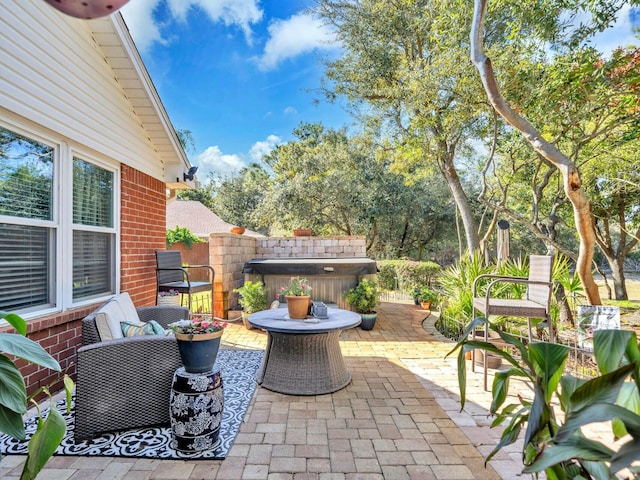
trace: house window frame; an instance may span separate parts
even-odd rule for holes
[[[54,299],[51,306],[33,307],[15,312],[27,320],[105,301],[119,292],[120,282],[120,255],[121,231],[120,218],[121,168],[120,164],[67,139],[32,125],[21,123],[0,115],[0,126],[15,133],[53,148],[54,152],[52,207],[53,213],[51,221],[0,215],[0,222],[5,223],[46,227],[51,229],[50,247],[56,257],[49,259],[50,277],[54,283],[52,290]],[[78,230],[104,232],[114,235],[112,275],[112,292],[73,301],[73,262],[66,259],[73,259],[73,232],[78,229],[73,222],[73,161],[74,157],[109,171],[113,173],[113,226],[109,228],[84,226]]]

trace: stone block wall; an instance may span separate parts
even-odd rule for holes
[[[274,237],[258,238],[256,241],[256,258],[331,258],[354,257],[366,257],[366,240],[364,236],[337,236],[333,237]]]

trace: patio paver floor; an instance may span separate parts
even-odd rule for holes
[[[487,412],[491,394],[483,391],[481,368],[468,377],[468,401],[464,411],[460,411],[455,358],[444,358],[454,344],[439,335],[433,327],[433,316],[425,320],[427,312],[414,305],[383,303],[377,308],[379,315],[375,328],[369,332],[356,328],[343,332],[340,345],[353,381],[345,388],[332,394],[315,396],[287,396],[258,387],[244,422],[225,461],[199,460],[160,460],[93,457],[53,457],[41,472],[39,480],[229,479],[280,480],[400,480],[449,479],[454,480],[531,478],[523,474],[518,445],[503,449],[485,468],[483,457],[493,449],[501,433],[487,428],[491,421]],[[266,343],[266,334],[258,330],[246,330],[239,320],[230,324],[223,338],[224,344],[234,348],[263,349]],[[0,462],[0,479],[18,480],[24,457],[7,456]]]

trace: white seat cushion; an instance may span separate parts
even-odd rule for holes
[[[124,292],[114,297],[97,311],[95,316],[97,329],[102,341],[120,338],[124,338],[121,326],[121,322],[126,322],[139,323],[140,319],[128,292]]]
[[[126,320],[126,319],[118,303],[112,299],[104,305],[96,312],[95,317],[96,327],[102,341],[120,338],[123,338],[123,334],[121,329],[120,322]]]

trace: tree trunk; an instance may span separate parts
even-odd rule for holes
[[[607,260],[610,266],[612,271],[612,275],[614,286],[614,294],[616,300],[628,300],[628,295],[626,287],[626,281],[624,273],[624,261],[614,257],[608,257],[607,255]]]
[[[467,250],[471,253],[476,251],[479,247],[479,238],[476,224],[468,198],[463,188],[456,170],[453,164],[453,159],[450,155],[446,155],[446,158],[441,158],[439,162],[440,169],[446,180],[460,214],[465,234]]]
[[[488,0],[475,0],[471,36],[471,60],[478,70],[485,90],[489,100],[497,112],[511,125],[521,133],[537,152],[552,163],[562,174],[565,193],[573,205],[574,216],[576,227],[580,240],[578,259],[576,265],[576,270],[584,288],[586,297],[591,305],[601,305],[601,299],[591,271],[591,265],[594,253],[595,237],[591,216],[591,210],[589,202],[582,188],[580,176],[576,166],[570,159],[542,137],[539,133],[527,120],[516,113],[508,104],[500,92],[493,70],[490,59],[485,55],[483,48],[483,31],[486,9]]]

